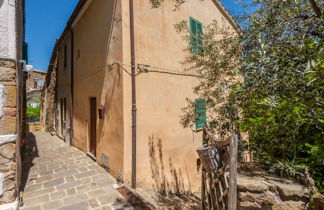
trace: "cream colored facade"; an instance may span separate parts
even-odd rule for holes
[[[58,47],[57,54],[57,63],[56,67],[57,77],[57,94],[56,119],[56,123],[55,123],[57,131],[58,136],[64,140],[67,144],[71,144],[71,127],[72,127],[71,123],[72,115],[71,117],[72,111],[72,69],[72,41],[72,33],[68,33],[63,39],[61,43]]]
[[[73,90],[71,111],[73,132],[73,145],[87,152],[91,152],[90,115],[90,99],[96,98],[96,159],[98,163],[104,165],[113,176],[121,175],[125,183],[130,183],[132,164],[132,96],[130,71],[130,33],[129,0],[93,0],[83,2],[77,13],[71,17],[69,29],[73,35],[71,39],[72,47],[72,83],[58,81],[58,96],[62,95],[70,84]],[[189,128],[183,128],[179,122],[182,113],[181,108],[186,106],[186,97],[193,99],[198,98],[193,93],[193,88],[198,82],[195,77],[151,72],[136,75],[137,122],[137,171],[137,187],[152,188],[176,192],[199,191],[200,187],[200,174],[197,170],[197,155],[196,150],[202,143],[202,132],[196,132]],[[174,11],[174,5],[167,0],[159,9],[152,9],[151,5],[149,0],[134,0],[136,65],[143,64],[179,72],[183,72],[184,67],[181,63],[186,55],[184,50],[187,46],[187,42],[174,30],[174,24],[192,17],[201,22],[205,27],[215,19],[221,22],[223,17],[226,21],[231,20],[224,9],[217,1],[209,0],[199,1],[193,0],[186,2],[179,10]],[[102,120],[98,115],[98,109],[104,109],[104,116]],[[230,26],[235,27],[233,22],[227,22]],[[58,80],[64,80],[59,75]]]

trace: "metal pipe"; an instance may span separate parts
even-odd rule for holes
[[[130,23],[130,35],[131,55],[131,76],[132,96],[132,173],[131,184],[133,189],[137,188],[136,187],[136,135],[136,116],[137,112],[136,103],[136,79],[135,81],[136,73],[136,69],[135,64],[136,66],[135,51],[135,43],[134,22],[134,9],[133,0],[129,0]]]

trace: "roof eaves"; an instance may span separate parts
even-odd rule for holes
[[[237,32],[241,32],[241,29],[237,22],[236,22],[232,16],[222,3],[220,0],[212,0],[216,5],[220,11],[226,18],[234,28]]]

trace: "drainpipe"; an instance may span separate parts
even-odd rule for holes
[[[136,69],[135,65],[136,65],[135,53],[134,22],[134,9],[133,0],[129,0],[130,26],[130,34],[131,54],[131,76],[132,96],[132,174],[131,185],[133,189],[136,189],[136,116],[137,112],[136,103],[136,82],[135,78],[136,74]]]

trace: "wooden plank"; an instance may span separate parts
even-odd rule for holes
[[[214,187],[213,183],[213,180],[214,178],[212,173],[208,173],[209,177],[208,175],[210,189],[211,199],[212,203],[211,201],[211,209],[216,209],[216,201],[217,203],[216,190],[218,190]]]
[[[237,163],[238,143],[238,137],[237,135],[233,135],[231,139],[230,150],[230,161],[229,186],[228,205],[228,209],[231,210],[236,210],[237,208]]]
[[[214,172],[213,174],[214,185],[215,191],[215,199],[216,197],[215,201],[216,209],[218,210],[220,209],[219,205],[218,200],[219,195],[217,187],[218,185],[217,183],[220,181],[215,177],[217,176]]]
[[[204,169],[202,169],[201,186],[202,184],[201,189],[202,187],[201,194],[201,206],[202,210],[206,210],[206,202],[205,204],[206,200],[205,193],[206,188],[205,183],[205,177],[206,177]]]

